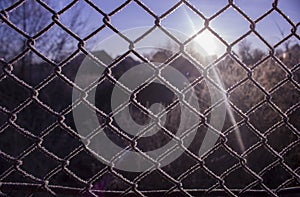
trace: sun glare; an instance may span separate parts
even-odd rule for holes
[[[200,45],[203,50],[208,54],[206,55],[217,55],[217,48],[218,48],[213,36],[208,30],[205,30],[197,36],[194,41],[196,41],[196,43]],[[186,10],[187,9],[184,9],[186,17],[187,17],[190,24],[191,29],[193,33],[195,33],[197,32],[197,28],[196,28],[194,20],[191,18]]]
[[[202,47],[204,51],[206,51],[208,55],[216,55],[217,51],[217,47],[214,39],[212,34],[207,30],[206,30],[203,32],[195,38],[195,41]]]

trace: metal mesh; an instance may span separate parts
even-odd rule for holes
[[[1,21],[27,41],[27,46],[9,61],[1,60],[1,74],[0,79],[2,100],[0,106],[1,119],[0,124],[0,194],[9,196],[62,195],[101,196],[103,194],[112,195],[185,195],[189,196],[200,195],[252,195],[256,194],[276,196],[299,193],[300,134],[299,127],[299,61],[294,65],[290,65],[277,55],[275,49],[291,37],[300,38],[296,31],[300,23],[295,24],[278,6],[278,0],[273,2],[272,7],[254,21],[231,0],[225,6],[210,17],[205,16],[187,0],[180,1],[159,16],[140,0],[126,1],[116,9],[107,14],[91,1],[84,1],[101,15],[104,24],[84,37],[79,36],[60,21],[60,16],[76,5],[79,1],[73,1],[58,12],[40,0],[35,1],[52,15],[52,22],[34,35],[30,35],[10,21],[9,14],[27,1],[18,1],[1,11]],[[73,105],[70,100],[72,88],[76,88],[80,93],[87,93],[74,84],[74,79],[67,74],[66,70],[75,70],[76,59],[82,54],[91,55],[84,45],[105,28],[110,29],[132,45],[136,44],[141,39],[148,36],[155,28],[159,28],[172,40],[182,46],[178,53],[170,55],[163,63],[169,65],[184,53],[190,62],[199,65],[183,48],[193,39],[207,29],[226,47],[226,52],[205,66],[201,67],[202,75],[208,75],[211,68],[218,67],[220,74],[229,61],[235,62],[231,72],[236,71],[233,76],[244,76],[232,83],[225,79],[226,93],[229,105],[235,116],[239,118],[221,131],[219,139],[213,148],[200,158],[186,146],[183,156],[171,166],[141,173],[126,173],[100,163],[89,152],[81,142],[81,137],[71,125]],[[135,3],[153,18],[153,26],[139,38],[133,41],[123,34],[110,22],[110,18],[125,9],[131,3]],[[205,21],[204,27],[183,44],[162,25],[163,20],[182,5],[189,7],[200,19]],[[78,43],[67,58],[57,63],[41,53],[35,46],[36,41],[52,29],[57,26]],[[219,33],[210,27],[210,23],[229,8],[234,8],[240,16],[251,24],[244,34],[231,43],[226,42]],[[51,67],[47,76],[36,85],[31,84],[15,73],[16,65],[31,51]],[[256,29],[256,24],[275,11],[291,26],[291,32],[272,47]],[[247,65],[231,50],[251,33],[255,34],[270,51],[252,66]],[[108,70],[121,63],[132,53],[144,62],[150,61],[132,47],[116,59],[108,66]],[[261,82],[259,77],[260,69],[268,60],[271,65],[277,65],[279,69],[272,72],[272,67],[268,68],[271,73],[269,84]],[[137,139],[131,139],[109,124],[114,114],[100,113],[109,128],[134,146]],[[209,127],[207,120],[210,114],[217,106],[211,106],[196,113],[200,116],[198,128]],[[232,139],[237,128],[249,138],[243,150],[238,149]],[[116,85],[116,79],[112,72],[106,72],[103,78]],[[196,76],[193,80],[192,86],[201,84],[204,76]],[[276,81],[275,73],[284,76]],[[61,101],[59,105],[54,105],[53,100]],[[57,89],[63,90],[61,94],[57,95]],[[137,104],[138,109],[145,110],[141,105]],[[218,87],[212,78],[211,83]],[[288,93],[289,97],[281,97]],[[94,105],[91,109],[98,110]],[[30,72],[39,72],[37,69]],[[36,124],[31,124],[33,119]]]

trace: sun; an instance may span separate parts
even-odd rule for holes
[[[211,55],[216,55],[217,51],[217,47],[214,36],[207,30],[205,30],[195,38],[195,42],[200,45],[207,54],[208,55],[213,56]]]
[[[217,55],[218,49],[217,43],[216,42],[216,38],[206,29],[198,35],[193,41],[196,42],[197,45],[201,46],[202,50],[204,50],[207,54],[209,56]],[[187,11],[188,10],[184,9],[184,12],[190,24],[191,31],[194,35],[196,33],[198,28],[196,27],[195,22],[191,17]]]

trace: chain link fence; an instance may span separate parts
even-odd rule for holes
[[[6,27],[25,42],[11,58],[1,58],[0,87],[0,195],[7,196],[117,196],[121,195],[152,196],[170,195],[179,196],[218,195],[239,196],[265,195],[276,196],[300,195],[300,163],[299,116],[300,110],[299,73],[299,45],[290,46],[280,52],[278,48],[293,38],[299,43],[298,22],[291,19],[278,6],[278,1],[273,1],[271,8],[254,20],[232,0],[208,18],[190,2],[186,0],[177,1],[166,11],[160,15],[156,13],[141,0],[131,0],[125,1],[108,14],[94,2],[89,0],[82,1],[100,15],[104,25],[89,31],[86,36],[79,35],[61,21],[61,16],[74,8],[80,1],[71,1],[58,11],[42,0],[31,1],[21,0],[13,2],[1,10],[1,28]],[[150,64],[151,60],[164,65],[152,67],[160,73],[165,67],[172,66],[189,78],[190,83],[181,94],[186,95],[190,88],[195,88],[200,109],[194,113],[198,116],[198,122],[194,127],[196,131],[195,138],[189,147],[185,147],[183,141],[184,135],[175,142],[185,152],[169,165],[161,166],[159,161],[148,159],[158,167],[142,172],[125,172],[114,167],[116,161],[121,162],[126,155],[120,154],[120,160],[113,161],[113,166],[104,165],[87,149],[85,141],[91,140],[100,132],[98,128],[89,128],[92,132],[84,136],[78,133],[71,112],[82,102],[92,110],[97,111],[98,120],[111,140],[125,149],[129,147],[138,152],[158,147],[171,139],[178,128],[176,116],[168,125],[162,126],[161,140],[144,141],[139,137],[135,137],[125,134],[114,122],[114,116],[118,113],[107,108],[112,88],[118,84],[118,79],[131,68],[142,62]],[[133,41],[110,22],[111,18],[125,9],[131,4],[138,6],[153,19],[153,26]],[[164,26],[164,20],[182,6],[186,6],[205,24],[202,28],[183,42]],[[13,22],[12,15],[15,10],[33,2],[51,16],[51,21],[35,33],[29,33]],[[210,24],[229,8],[234,9],[240,17],[249,22],[250,26],[241,36],[229,43]],[[39,40],[54,28],[58,28],[77,43],[69,48],[69,53],[57,61],[38,48]],[[85,44],[106,29],[111,30],[130,46],[128,50],[112,59],[104,52],[91,52]],[[204,60],[187,50],[189,43],[204,31],[208,31],[225,47],[225,52],[216,57]],[[290,32],[272,46],[256,29],[256,25],[272,13],[277,13],[290,27]],[[134,46],[156,29],[162,31],[166,37],[179,46],[179,50],[173,53],[162,50],[145,54],[138,51]],[[105,72],[94,85],[85,89],[78,86],[75,82],[76,72],[87,55],[95,64],[105,64]],[[199,156],[198,152],[206,130],[212,127],[208,119],[221,103],[226,103],[227,108],[224,126],[221,130],[211,129],[218,138],[214,146]],[[268,53],[261,53],[255,61],[248,62],[246,57],[233,51],[250,34],[254,34],[267,49]],[[135,97],[129,97],[132,104],[131,111],[139,121],[146,122],[150,115],[149,104],[136,101]],[[207,80],[218,91],[225,95],[215,105],[210,105],[206,87]],[[173,113],[179,113],[176,107],[179,99],[171,99],[161,117]],[[91,106],[87,97],[90,91],[97,86],[100,103]],[[74,90],[85,96],[79,101],[72,101],[72,94]],[[218,72],[225,87],[220,87],[218,79],[212,76],[214,71]],[[33,54],[41,60],[29,62],[28,54]],[[133,94],[144,92],[145,87],[140,86]],[[169,150],[161,156],[162,160],[173,152]],[[150,90],[143,95],[147,99],[153,94]],[[186,106],[193,111],[188,101],[184,101]],[[87,120],[86,127],[91,126]]]

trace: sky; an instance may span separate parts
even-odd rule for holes
[[[130,39],[134,39],[148,29],[143,27],[153,27],[155,19],[133,1],[123,9],[111,17],[111,24],[121,32],[136,28],[144,29],[138,33],[131,35]],[[229,44],[245,33],[250,29],[250,23],[239,13],[231,7],[217,17],[210,21],[209,26]],[[189,37],[204,27],[204,21],[187,6],[184,4],[161,21],[162,26],[177,31]],[[290,25],[278,12],[274,11],[256,24],[256,30],[272,47],[283,38],[280,31],[286,36],[290,34],[291,30]],[[273,0],[234,0],[234,3],[240,8],[253,20],[257,19],[266,12],[272,8]],[[92,26],[95,29],[103,24],[102,20],[103,16],[93,9],[85,1],[80,1],[73,9],[79,9],[82,13],[82,18],[86,24],[86,29],[90,31]],[[227,0],[188,0],[192,5],[208,18],[213,15],[229,3]],[[210,55],[214,54],[220,55],[226,51],[225,46],[213,35],[210,32],[206,31],[195,39],[195,41],[201,43]],[[296,25],[300,20],[300,0],[279,0],[278,6]],[[176,4],[180,0],[140,0],[158,16],[160,16]],[[101,0],[99,1],[93,0],[94,4],[98,6],[102,11],[108,14],[120,6],[126,1],[124,0]],[[103,49],[108,46],[99,44],[115,34],[108,28],[107,27],[88,43],[92,48],[99,47]],[[116,44],[111,44],[109,48],[111,55],[118,55],[120,48],[127,48],[128,44],[115,36]],[[246,39],[251,43],[253,48],[259,48],[267,53],[267,48],[257,36],[252,33]],[[158,42],[162,45],[168,45],[169,39],[163,39],[158,36],[157,38],[152,40],[152,42]],[[61,16],[62,23],[68,23],[69,18],[72,17],[71,12],[67,12]],[[60,8],[64,7],[71,0],[62,0],[60,3]],[[299,43],[298,39],[294,37],[290,39],[292,43]],[[80,32],[84,37],[88,32],[85,34]],[[233,48],[236,50],[237,46]]]

